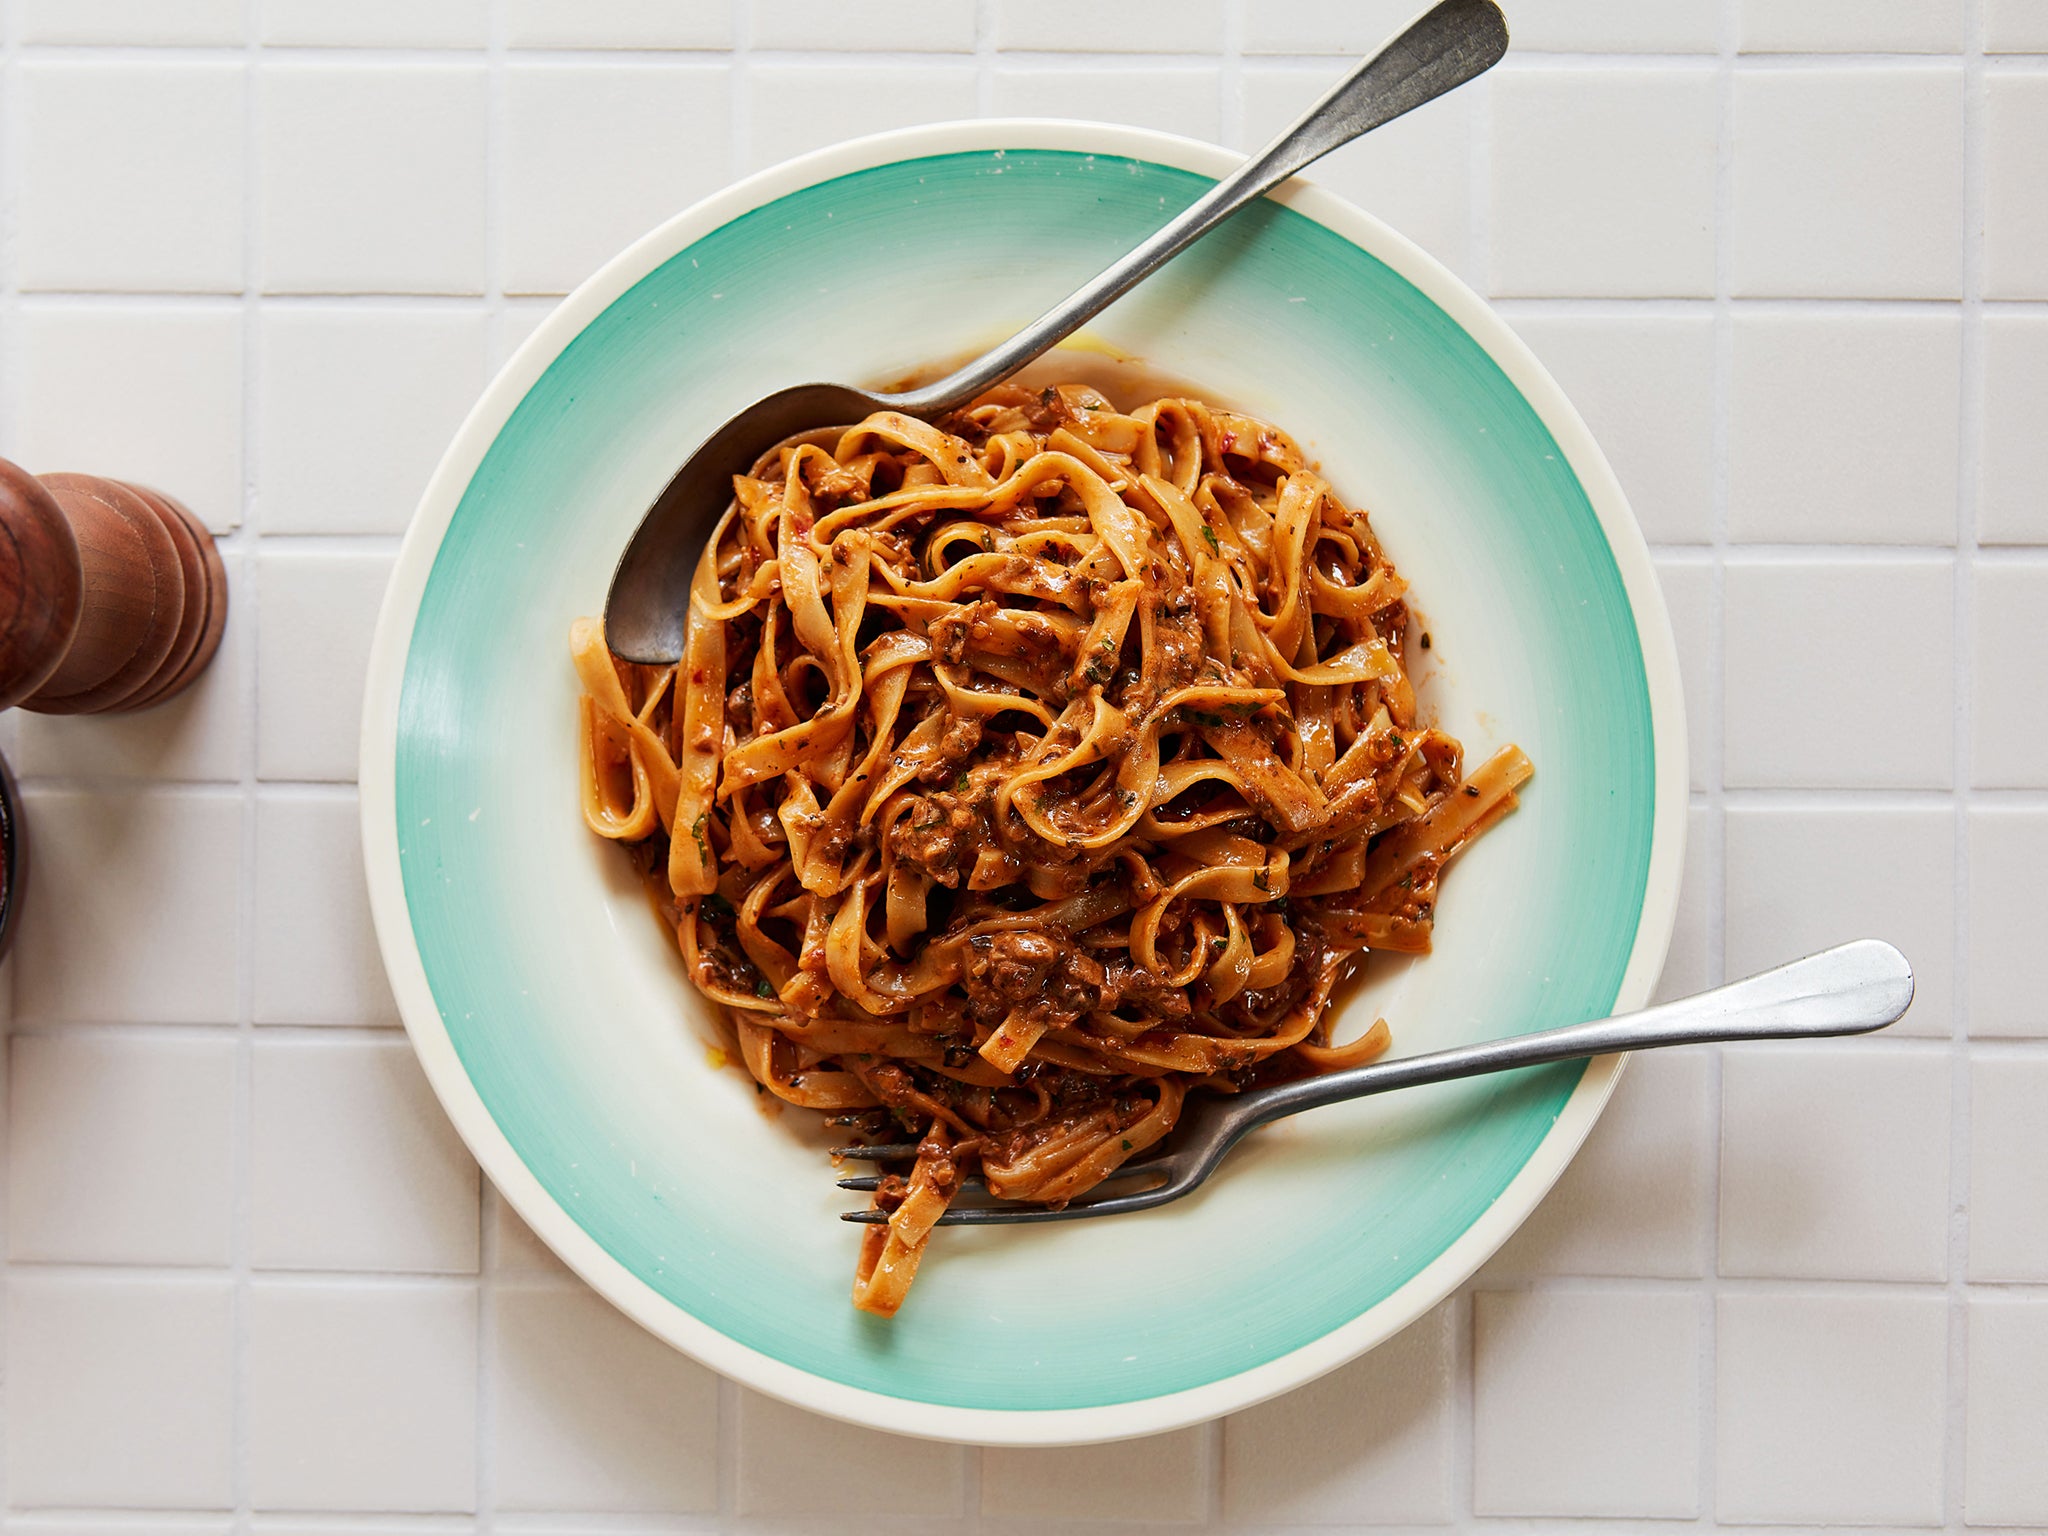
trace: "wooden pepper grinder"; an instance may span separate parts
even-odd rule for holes
[[[209,531],[178,501],[147,488],[100,477],[67,473],[36,477],[0,459],[0,708],[16,705],[45,714],[132,711],[163,702],[189,685],[215,653],[226,621],[227,593],[224,570]]]

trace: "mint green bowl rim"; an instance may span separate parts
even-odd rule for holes
[[[996,1445],[1080,1444],[1155,1434],[1231,1413],[1310,1381],[1382,1342],[1441,1301],[1508,1239],[1561,1174],[1608,1100],[1627,1058],[1591,1061],[1542,1143],[1482,1215],[1434,1261],[1351,1321],[1277,1359],[1199,1386],[1143,1400],[1091,1407],[1019,1410],[950,1407],[912,1401],[829,1380],[751,1349],[691,1315],[627,1270],[563,1210],[517,1153],[466,1073],[435,1002],[413,931],[400,864],[395,777],[400,699],[412,632],[437,552],[471,478],[514,410],[550,364],[588,324],[661,263],[730,221],[794,191],[878,165],[966,151],[1041,149],[1131,157],[1219,178],[1243,158],[1213,145],[1147,130],[1098,123],[994,119],[936,124],[854,140],[772,167],[703,200],[634,243],[563,300],[498,374],[466,418],[432,477],[400,550],[376,627],[364,698],[359,786],[367,881],[380,948],[402,1019],[429,1081],[472,1154],[513,1209],[579,1276],[649,1331],[718,1372],[779,1400],[853,1422],[932,1439]],[[1635,937],[1614,1006],[1618,1013],[1644,1005],[1662,967],[1677,909],[1688,789],[1684,718],[1675,646],[1646,545],[1611,468],[1566,396],[1506,323],[1446,267],[1382,223],[1314,184],[1295,181],[1273,196],[1383,262],[1421,291],[1488,353],[1550,431],[1589,499],[1621,576],[1637,631],[1651,711],[1655,793],[1650,859]]]

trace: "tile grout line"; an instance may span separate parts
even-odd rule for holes
[[[1219,75],[1219,142],[1229,148],[1248,153],[1252,146],[1246,142],[1244,116],[1245,102],[1244,79],[1244,41],[1248,31],[1247,0],[1226,0],[1223,11],[1223,33]]]
[[[726,56],[728,73],[732,139],[729,183],[743,178],[754,169],[752,162],[753,143],[752,128],[753,80],[750,66],[751,12],[748,0],[730,0],[732,36]]]
[[[1974,573],[1978,565],[1977,499],[1981,482],[1982,344],[1982,225],[1987,196],[1984,144],[1983,0],[1964,0],[1961,247],[1962,311],[1959,367],[1956,544],[1953,572],[1954,716],[1954,839],[1950,1095],[1947,1386],[1942,1519],[1954,1528],[1966,1521],[1967,1455],[1969,1197],[1971,1160],[1969,812],[1971,803]]]
[[[256,703],[260,606],[257,596],[260,496],[257,479],[261,386],[261,0],[243,0],[243,41],[239,54],[244,76],[242,167],[243,210],[243,286],[239,298],[241,330],[241,518],[222,544],[240,564],[243,633],[236,651],[243,731],[239,786],[241,841],[237,914],[237,1030],[231,1238],[231,1487],[234,1529],[245,1534],[253,1522],[251,1325],[253,1280],[255,995],[255,890],[258,841],[257,800],[260,766]]]
[[[1448,1306],[1450,1403],[1447,1410],[1451,1418],[1449,1523],[1460,1529],[1471,1529],[1480,1518],[1476,1512],[1476,1306],[1475,1276],[1439,1305]]]
[[[1706,801],[1702,846],[1690,856],[1705,859],[1706,918],[1704,979],[1710,986],[1725,981],[1728,889],[1726,850],[1726,574],[1730,519],[1733,394],[1733,238],[1736,74],[1739,54],[1740,0],[1721,0],[1717,22],[1712,413],[1710,421],[1710,560],[1708,580],[1705,785]],[[1719,1415],[1719,1230],[1723,1125],[1723,1048],[1706,1047],[1707,1135],[1699,1307],[1696,1521],[1705,1529],[1717,1526],[1720,1476]]]
[[[973,53],[976,82],[976,115],[986,118],[994,115],[994,85],[997,60],[995,0],[974,0],[974,15],[975,31]]]
[[[1546,50],[1518,45],[1501,67],[1513,73],[1566,69],[1705,73],[1715,68],[1721,51]],[[39,42],[19,44],[15,52],[23,58],[55,62],[164,64],[218,62],[240,56],[243,46],[229,43]],[[430,65],[479,60],[489,52],[489,44],[272,43],[265,53],[287,62],[353,65]],[[1901,52],[1810,50],[1741,53],[1742,67],[1774,72],[1824,70],[1933,72],[1956,65],[1955,51]],[[593,44],[523,45],[516,50],[520,62],[630,64],[652,55],[664,60],[712,63],[732,51],[719,45]],[[1132,66],[1198,68],[1221,59],[1219,50],[1069,49],[1029,47],[1003,51],[1023,63],[1051,66],[1067,62],[1106,72]],[[783,46],[748,48],[749,54],[777,62],[837,65],[852,71],[873,64],[927,63],[968,57],[962,50]],[[1337,48],[1324,51],[1250,52],[1260,64],[1313,70],[1360,57],[1361,49]],[[2048,71],[2048,53],[2012,52],[1984,58],[1987,69],[2000,74],[2027,74]]]

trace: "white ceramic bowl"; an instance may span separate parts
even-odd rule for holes
[[[376,636],[364,717],[360,796],[373,909],[395,992],[429,1078],[472,1151],[521,1216],[591,1284],[656,1334],[747,1385],[806,1407],[912,1434],[1013,1445],[1091,1441],[1152,1433],[1212,1417],[1293,1387],[1373,1346],[1440,1300],[1504,1240],[1552,1183],[1598,1114],[1620,1067],[1611,1060],[1424,1090],[1304,1116],[1260,1134],[1196,1197],[1144,1216],[1060,1227],[943,1233],[893,1323],[854,1313],[847,1299],[856,1238],[809,1115],[764,1116],[749,1081],[708,1063],[703,1011],[617,850],[588,835],[577,811],[569,621],[601,608],[612,564],[646,505],[701,436],[751,398],[806,377],[874,383],[971,352],[1038,313],[1237,163],[1220,148],[1129,128],[1038,121],[946,124],[846,143],[755,176],[683,213],[610,262],[547,319],[481,398],[435,474],[403,547]],[[1538,766],[1523,805],[1448,877],[1431,958],[1378,966],[1338,1033],[1387,1015],[1401,1054],[1640,1006],[1660,969],[1675,906],[1687,781],[1679,687],[1668,625],[1641,536],[1605,461],[1558,388],[1502,322],[1449,272],[1360,210],[1302,184],[1235,220],[1094,323],[1091,362],[1110,352],[1281,424],[1309,447],[1344,498],[1367,507],[1433,635],[1425,699],[1475,756],[1517,740]]]

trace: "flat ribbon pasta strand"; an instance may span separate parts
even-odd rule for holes
[[[1064,1204],[1170,1135],[1189,1093],[1230,1092],[1373,1059],[1391,1040],[1386,1021],[1332,1043],[1332,1000],[1371,950],[1427,951],[1444,867],[1513,808],[1532,771],[1518,749],[1501,748],[1467,776],[1460,743],[1429,726],[1410,672],[1408,591],[1363,511],[1348,507],[1290,437],[1267,423],[1175,395],[1123,411],[1094,388],[1002,386],[938,422],[889,413],[778,446],[744,474],[692,577],[683,661],[668,670],[613,659],[594,620],[574,626],[582,813],[593,831],[629,849],[762,1101],[824,1111],[853,1139],[914,1142],[917,1152],[885,1171],[855,1267],[854,1305],[886,1317],[902,1306],[941,1216],[977,1172],[995,1197]]]

